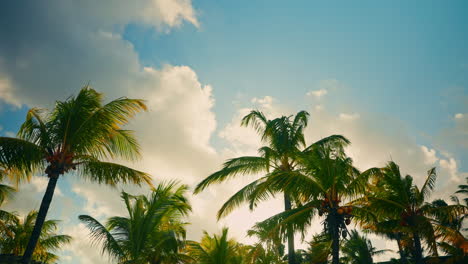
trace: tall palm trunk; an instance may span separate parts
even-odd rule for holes
[[[332,236],[332,264],[339,264],[339,238],[340,234],[339,233],[339,228],[337,220],[337,213],[336,208],[332,208],[330,214],[330,220],[331,220],[328,224],[331,232],[330,232]]]
[[[402,264],[407,264],[408,262],[407,260],[406,253],[403,248],[401,238],[401,233],[399,232],[397,233],[396,234],[396,238],[398,246],[400,256],[400,260]]]
[[[424,264],[424,262],[422,254],[422,250],[421,241],[418,232],[413,232],[413,236],[415,251],[414,253],[416,261],[416,264]]]
[[[288,250],[288,264],[296,264],[295,257],[294,235],[294,234],[291,224],[288,224],[287,229]],[[285,211],[287,211],[291,210],[291,202],[289,197],[290,196],[285,193],[284,195],[284,199]]]
[[[33,230],[24,254],[22,260],[23,264],[28,264],[31,260],[32,256],[40,236],[43,224],[44,224],[49,207],[51,203],[59,175],[57,174],[49,175],[49,180],[46,191],[43,197],[41,204],[35,223]]]

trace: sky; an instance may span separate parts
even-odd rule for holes
[[[88,83],[110,100],[123,96],[146,99],[150,111],[138,115],[128,127],[135,130],[142,147],[143,159],[128,165],[150,173],[155,183],[175,178],[191,187],[219,168],[226,159],[243,155],[254,155],[261,143],[253,130],[239,127],[241,118],[252,109],[259,109],[272,118],[305,110],[311,114],[306,139],[310,143],[332,134],[342,134],[353,142],[347,151],[359,169],[385,165],[390,160],[397,162],[404,173],[414,176],[417,183],[421,183],[427,170],[436,166],[438,172],[437,189],[431,198],[448,197],[468,176],[468,101],[468,2],[460,0],[446,1],[301,1],[110,0],[51,0],[39,1],[6,1],[0,9],[0,136],[14,136],[23,120],[28,109],[34,107],[52,108],[56,100],[64,100]],[[148,189],[122,185],[115,189],[83,181],[70,174],[60,179],[49,216],[62,221],[60,231],[76,238],[61,254],[61,263],[109,263],[89,242],[87,231],[77,219],[78,214],[88,214],[102,220],[110,216],[126,214],[118,195],[120,190],[136,193],[148,193]],[[198,240],[204,230],[215,233],[223,226],[229,226],[231,234],[242,242],[254,242],[244,234],[254,223],[281,211],[280,200],[265,202],[254,213],[243,207],[217,223],[215,214],[225,200],[243,185],[254,179],[254,175],[211,188],[199,195],[190,197],[194,212],[189,216],[188,238]],[[29,184],[22,185],[15,197],[5,207],[23,214],[38,207],[48,179],[38,174]],[[373,242],[380,248],[397,248],[392,242],[374,238]],[[310,235],[321,230],[318,220],[311,228]]]

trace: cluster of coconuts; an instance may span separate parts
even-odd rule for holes
[[[46,168],[45,173],[49,175],[50,174],[54,172],[58,174],[63,174],[71,169],[75,170],[76,166],[73,164],[73,160],[74,156],[72,153],[67,153],[63,154],[63,153],[58,152],[51,155],[47,155],[45,158],[46,160],[50,165]]]
[[[339,199],[332,199],[331,201],[333,205],[338,207],[336,211],[338,215],[344,218],[344,221],[348,226],[351,222],[351,214],[353,209],[351,206],[337,206],[340,204],[341,200]],[[331,208],[330,207],[330,201],[327,197],[321,202],[321,206],[319,209],[319,216],[321,216],[325,213],[329,213]]]

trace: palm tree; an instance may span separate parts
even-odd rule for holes
[[[438,240],[442,241],[436,244],[446,253],[450,255],[453,260],[460,260],[468,254],[468,241],[462,233],[468,231],[462,227],[466,215],[466,211],[460,210],[457,215],[453,215],[453,213],[446,213],[452,211],[446,209],[450,206],[443,200],[439,199],[434,201],[430,204],[435,208],[433,215],[435,222],[435,235]],[[466,206],[460,204],[457,196],[451,196],[452,200],[458,207],[466,209]]]
[[[228,239],[228,228],[223,228],[220,236],[216,235],[211,236],[205,231],[200,243],[194,242],[189,242],[187,250],[190,256],[194,259],[197,264],[246,264],[246,255],[243,246],[232,239]]]
[[[373,264],[373,256],[380,255],[390,250],[376,250],[372,245],[371,241],[365,237],[360,235],[355,229],[350,232],[350,237],[346,240],[345,240],[341,249],[343,254],[342,261],[343,263],[352,264]]]
[[[387,166],[382,169],[376,184],[372,186],[368,196],[366,198],[369,210],[383,218],[379,223],[380,229],[404,234],[412,238],[411,252],[417,264],[423,263],[423,254],[422,241],[425,240],[430,250],[434,256],[438,257],[436,241],[438,230],[445,229],[444,233],[450,230],[440,225],[437,216],[444,214],[450,216],[455,216],[461,212],[465,212],[465,208],[458,205],[448,205],[442,207],[426,202],[427,199],[434,188],[437,176],[435,168],[428,170],[426,179],[421,188],[417,187],[413,182],[413,178],[409,175],[402,177],[398,165],[393,162],[389,162]]]
[[[2,225],[0,225],[0,254],[12,254],[15,256],[21,256],[24,252],[28,243],[28,239],[33,229],[38,214],[36,211],[32,211],[21,220],[17,214],[3,211],[0,217],[1,219]],[[56,220],[47,220],[44,223],[35,251],[33,252],[32,259],[43,263],[56,263],[58,256],[52,253],[71,241],[71,237],[67,235],[57,235],[58,221]]]
[[[325,217],[324,223],[324,230],[330,237],[332,241],[332,263],[337,264],[339,261],[339,249],[340,237],[346,237],[347,233],[346,227],[351,221],[351,212],[355,209],[360,209],[351,205],[351,201],[347,204],[340,204],[346,199],[350,199],[355,198],[364,191],[369,175],[375,172],[373,168],[361,174],[357,169],[352,166],[352,160],[345,156],[343,149],[328,145],[313,145],[304,152],[301,159],[299,160],[301,168],[300,172],[294,172],[291,177],[276,177],[269,181],[271,188],[279,188],[279,186],[288,192],[295,193],[300,202],[299,206],[292,210],[278,214],[256,225],[263,226],[274,226],[270,233],[278,232],[282,233],[287,226],[292,226],[294,230],[299,230],[304,234],[305,230],[310,224],[316,213]]]
[[[86,224],[91,233],[92,243],[99,243],[102,247],[102,254],[106,253],[113,259],[120,263],[151,264],[186,263],[190,258],[180,252],[181,247],[183,247],[185,238],[185,224],[182,220],[191,210],[186,194],[188,187],[184,185],[179,186],[174,182],[157,185],[150,196],[133,196],[122,191],[122,197],[128,213],[127,217],[114,216],[108,219],[105,225],[88,215],[80,215],[79,219]]]
[[[225,216],[244,202],[249,202],[251,211],[261,201],[269,198],[276,193],[283,193],[284,197],[284,205],[285,211],[291,211],[294,193],[286,192],[282,188],[273,189],[268,182],[268,179],[276,175],[276,177],[287,177],[297,170],[298,162],[298,158],[306,145],[303,132],[308,122],[308,113],[304,111],[298,112],[291,120],[292,116],[284,116],[271,120],[267,119],[263,113],[258,111],[252,111],[242,119],[241,126],[251,126],[258,132],[261,137],[262,142],[268,144],[258,149],[259,156],[246,156],[231,159],[224,163],[222,169],[212,174],[198,184],[195,190],[195,194],[200,192],[210,185],[215,183],[219,183],[239,175],[264,174],[264,176],[247,185],[231,197],[222,207],[218,213],[218,219]],[[288,243],[288,264],[295,264],[294,233],[292,227],[288,227],[285,232]],[[339,144],[344,145],[350,142],[341,136],[331,136],[320,141],[316,144]]]
[[[122,165],[104,161],[112,158],[133,159],[139,156],[139,146],[132,132],[121,128],[138,112],[147,108],[142,100],[122,98],[103,104],[103,95],[87,86],[82,88],[76,97],[71,97],[64,101],[57,101],[54,110],[48,113],[38,108],[33,108],[28,111],[26,118],[18,133],[18,138],[0,137],[0,165],[9,170],[21,172],[24,176],[43,171],[49,179],[48,185],[40,206],[35,226],[23,258],[23,263],[28,263],[35,248],[50,205],[58,178],[62,175],[73,170],[77,170],[76,174],[86,179],[96,182],[114,185],[120,182],[125,183],[129,182],[139,184],[143,182],[152,183],[149,175]]]

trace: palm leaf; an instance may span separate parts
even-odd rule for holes
[[[437,176],[436,172],[436,168],[435,167],[428,170],[426,180],[421,189],[420,193],[421,195],[420,200],[424,200],[427,199],[431,191],[434,189],[435,183]]]
[[[35,172],[43,167],[43,160],[46,153],[45,150],[35,144],[18,138],[0,137],[0,166],[7,170],[11,170],[20,171],[25,175]]]
[[[218,221],[221,218],[226,216],[243,203],[247,201],[249,201],[249,199],[257,187],[259,183],[263,178],[254,181],[247,185],[237,192],[227,200],[219,210],[217,214]]]
[[[98,221],[92,217],[87,215],[80,215],[79,218],[90,230],[90,234],[92,242],[98,244],[102,244],[102,254],[106,253],[112,258],[116,260],[120,259],[125,255],[123,251],[118,243],[114,238],[110,232]]]
[[[133,183],[139,185],[144,182],[151,186],[152,186],[152,183],[150,175],[140,171],[119,164],[107,162],[100,161],[93,159],[88,158],[80,163],[78,171],[81,176],[92,181],[100,183],[104,183],[113,186],[119,183]]]
[[[204,190],[207,187],[212,184],[221,182],[236,176],[240,174],[244,175],[247,174],[253,174],[261,172],[266,170],[268,162],[265,158],[261,157],[245,156],[247,157],[242,157],[236,158],[229,160],[224,164],[222,169],[212,174],[206,178],[195,187],[194,193],[197,194]]]

